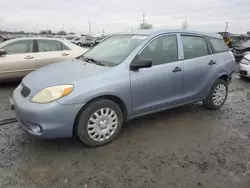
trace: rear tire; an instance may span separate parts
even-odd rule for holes
[[[216,110],[222,107],[224,104],[227,98],[228,92],[228,84],[225,80],[219,79],[217,80],[216,80],[211,89],[208,96],[205,100],[202,101],[205,107],[212,110]]]
[[[79,43],[77,43],[77,45],[82,47],[82,45],[79,41]]]
[[[81,111],[77,124],[77,134],[81,141],[88,146],[93,147],[104,145],[114,140],[118,135],[121,129],[123,122],[123,115],[121,110],[119,106],[115,102],[105,99],[101,99],[93,102],[88,105],[85,110]]]

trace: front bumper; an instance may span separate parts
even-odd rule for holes
[[[246,77],[250,77],[250,65],[248,65],[240,63],[239,68],[239,75],[242,76]]]
[[[37,137],[44,139],[50,139],[68,137],[72,137],[73,133],[73,128],[75,119],[83,104],[65,105],[65,106],[60,104],[56,101],[46,104],[39,104],[30,102],[30,97],[23,98],[20,93],[20,88],[17,88],[13,93],[11,100],[10,98],[11,107],[15,112],[18,121],[22,129],[31,134]]]

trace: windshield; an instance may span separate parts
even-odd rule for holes
[[[116,35],[118,36],[113,36],[105,40],[101,43],[95,47],[84,54],[84,58],[91,59],[100,62],[105,66],[115,66],[119,64],[139,45],[141,41],[145,39],[148,36],[136,35]]]
[[[250,47],[250,40],[246,40],[248,41],[242,43],[242,46],[249,47]]]

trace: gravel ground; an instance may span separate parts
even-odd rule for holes
[[[226,104],[219,111],[210,111],[203,108],[200,104],[190,105],[137,119],[126,124],[117,140],[105,146],[97,148],[88,148],[77,139],[65,139],[45,141],[30,136],[21,130],[16,122],[0,126],[0,187],[45,187],[62,188],[66,187],[99,188],[107,187],[143,188],[152,187],[163,188],[196,188],[200,187],[213,188],[221,187],[226,188],[250,188],[250,81],[241,80],[234,74],[233,82],[230,86],[230,92]],[[15,117],[9,109],[8,98],[16,84],[1,86],[0,91],[0,120]]]

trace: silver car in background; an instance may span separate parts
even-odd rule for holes
[[[0,81],[5,80],[14,79],[18,79],[23,77],[32,71],[39,68],[56,62],[65,60],[72,59],[81,55],[87,51],[87,48],[82,48],[66,40],[61,39],[47,38],[38,37],[34,38],[21,38],[5,41],[7,42],[0,43]]]

